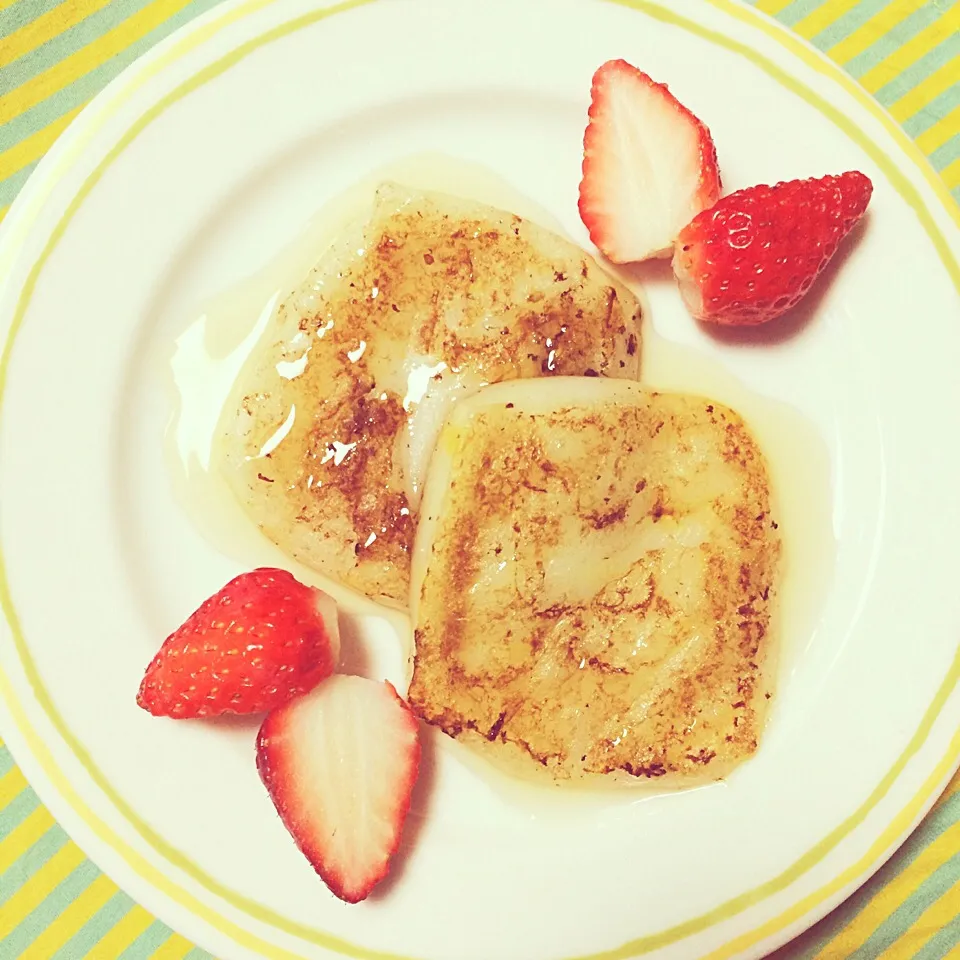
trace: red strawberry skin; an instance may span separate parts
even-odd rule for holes
[[[260,730],[257,743],[257,769],[281,819],[300,850],[336,897],[348,903],[360,903],[387,874],[398,847],[420,766],[421,752],[418,722],[390,682],[379,682],[355,676],[335,675],[306,696],[291,701],[268,715]]]
[[[302,584],[284,569],[262,568],[238,576],[196,610],[179,629],[168,637],[146,671],[137,696],[138,705],[154,715],[185,719],[266,712],[311,689],[333,672],[340,653],[335,603],[326,594]]]
[[[674,249],[673,268],[688,308],[698,320],[726,325],[758,325],[784,314],[801,300],[834,255],[842,241],[866,211],[874,187],[863,173],[852,171],[843,174],[750,187],[731,194],[696,216],[678,235]]]

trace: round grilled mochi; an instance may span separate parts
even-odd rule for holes
[[[765,715],[775,630],[771,622],[777,586],[780,546],[765,461],[740,416],[721,404],[685,394],[659,394],[622,381],[562,378],[491,385],[454,408],[442,431],[428,475],[414,556],[411,592],[416,646],[408,699],[417,715],[519,773],[548,774],[556,779],[616,774],[613,779],[658,778],[679,783],[720,777],[756,750]]]
[[[445,414],[457,400],[488,384],[508,379],[571,375],[637,379],[639,375],[641,309],[635,297],[571,242],[509,213],[461,199],[386,184],[378,188],[370,220],[339,239],[280,307],[241,375],[220,429],[221,462],[226,478],[248,514],[281,549],[304,564],[371,597],[405,607],[408,601],[410,556],[424,474]]]

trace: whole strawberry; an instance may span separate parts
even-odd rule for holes
[[[339,636],[335,603],[328,595],[298,582],[290,573],[279,569],[261,568],[238,576],[196,610],[179,629],[169,636],[146,670],[136,702],[151,714],[182,719],[266,712],[311,689],[333,672],[339,656]]]
[[[695,217],[678,235],[674,246],[673,269],[689,311],[699,320],[727,325],[756,325],[772,320],[799,303],[836,252],[843,239],[864,214],[872,193],[872,183],[863,173],[852,171],[840,175],[751,187],[729,195]]]

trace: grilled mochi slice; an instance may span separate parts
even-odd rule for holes
[[[221,426],[222,471],[249,515],[281,549],[304,564],[374,598],[407,606],[410,558],[424,473],[444,416],[454,402],[485,385],[506,379],[571,375],[638,379],[640,356],[640,306],[634,297],[572,243],[512,214],[444,195],[413,192],[389,183],[378,189],[370,221],[326,252],[297,290],[285,300],[243,372]]]
[[[654,393],[627,382],[561,378],[493,385],[455,408],[442,431],[428,476],[413,566],[412,598],[416,649],[408,699],[417,715],[518,773],[545,773],[557,780],[613,774],[612,779],[661,778],[678,784],[721,777],[756,750],[764,720],[774,632],[771,621],[778,576],[780,546],[765,461],[740,416],[723,405],[691,395]]]

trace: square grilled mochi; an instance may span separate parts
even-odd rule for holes
[[[765,461],[741,418],[729,408],[696,396],[654,393],[630,382],[559,378],[494,385],[458,405],[444,425],[427,479],[413,565],[412,598],[416,650],[408,701],[420,717],[514,771],[562,779],[614,774],[612,779],[659,778],[678,784],[721,777],[757,749],[767,704],[780,544]]]
[[[488,384],[509,379],[572,375],[636,379],[639,373],[641,309],[635,297],[574,244],[513,214],[454,197],[385,184],[378,190],[369,220],[346,232],[283,303],[238,379],[235,402],[221,423],[224,475],[249,517],[285,552],[308,566],[374,598],[405,607],[409,590],[410,555],[426,466],[447,410],[459,399]]]

